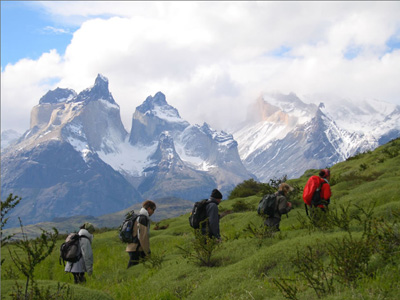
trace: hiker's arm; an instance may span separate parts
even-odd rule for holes
[[[283,214],[287,214],[292,208],[293,207],[289,206],[287,201],[285,197],[281,196],[283,197],[280,197],[278,201],[279,201],[278,206],[279,213],[282,215]]]
[[[218,212],[218,208],[215,204],[214,208],[211,204],[207,206],[207,208],[210,207],[209,212],[209,229],[212,235],[218,239],[220,238],[219,218]]]

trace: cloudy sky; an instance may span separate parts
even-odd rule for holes
[[[252,2],[207,1],[203,2],[69,1],[1,1],[1,130],[13,129],[22,133],[29,128],[30,111],[47,91],[57,87],[74,89],[77,93],[92,86],[98,73],[108,77],[110,90],[121,109],[121,116],[126,129],[130,130],[131,117],[136,108],[149,96],[161,91],[165,94],[168,102],[179,110],[182,117],[193,124],[207,122],[217,130],[229,130],[231,124],[240,122],[244,117],[247,105],[263,93],[272,92],[295,93],[301,97],[308,95],[329,94],[348,99],[376,99],[400,105],[400,1],[378,2],[365,1],[345,2],[299,2]]]

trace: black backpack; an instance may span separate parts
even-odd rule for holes
[[[125,219],[119,228],[119,236],[120,240],[124,243],[132,243],[136,240],[135,239],[132,233],[135,221],[139,215],[134,212],[134,210],[133,210],[126,214],[126,215]]]
[[[322,182],[317,188],[314,193],[311,199],[311,206],[315,206],[314,207],[319,205],[322,204],[326,205],[326,201],[322,200],[321,197],[321,191],[323,184],[327,183],[326,182]]]
[[[276,198],[277,200],[276,194],[267,194],[260,200],[257,211],[259,215],[262,215],[271,217],[274,215],[276,204]]]
[[[189,223],[191,227],[195,229],[199,229],[201,224],[207,217],[206,208],[208,199],[204,199],[204,200],[199,201],[194,204],[192,211],[189,217]]]
[[[83,238],[89,239],[89,238],[83,235],[81,236],[80,237],[78,233],[73,233],[69,234],[65,241],[60,247],[60,264],[62,259],[63,262],[65,266],[65,261],[73,263],[79,261],[82,256],[80,245],[80,239]]]

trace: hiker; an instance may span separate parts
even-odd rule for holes
[[[278,188],[278,191],[275,193],[276,197],[275,209],[273,215],[268,217],[269,218],[265,219],[264,224],[270,228],[276,231],[280,231],[279,227],[281,219],[281,215],[286,214],[292,209],[292,205],[291,202],[287,201],[287,194],[294,189],[291,186],[286,183],[281,183]]]
[[[218,213],[218,205],[222,200],[223,196],[218,189],[214,189],[211,194],[207,202],[206,209],[206,216],[208,219],[208,221],[201,225],[202,234],[204,235],[208,234],[209,238],[215,238],[220,241],[221,240],[219,222],[220,217]]]
[[[138,264],[140,259],[150,255],[150,244],[149,240],[150,234],[150,221],[149,217],[153,214],[156,209],[156,205],[152,200],[147,200],[143,202],[143,203],[137,219],[135,220],[132,232],[132,236],[137,237],[135,240],[137,241],[127,244],[126,251],[129,255],[129,260],[127,268]]]
[[[321,211],[326,212],[330,203],[331,191],[329,182],[330,178],[330,169],[321,169],[318,176],[314,175],[309,178],[304,188],[303,195],[303,199],[306,205],[306,211],[308,214],[308,208],[320,207]]]
[[[86,282],[85,273],[86,271],[90,277],[93,271],[93,255],[92,248],[91,244],[93,239],[93,234],[95,230],[93,224],[86,222],[80,227],[78,234],[80,236],[79,241],[80,249],[82,255],[78,261],[74,263],[68,262],[65,266],[65,272],[71,272],[74,277],[74,284],[82,283]]]

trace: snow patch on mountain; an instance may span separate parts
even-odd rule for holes
[[[168,107],[164,106],[155,106],[152,110],[148,110],[145,114],[151,114],[170,123],[188,123],[180,117],[176,110],[170,109]]]
[[[386,118],[398,109],[398,105],[375,99],[347,99],[332,95],[308,95],[304,97],[304,101],[316,103],[323,102],[325,106],[321,107],[321,111],[336,123],[339,127],[351,132],[356,132],[366,134],[371,134],[376,137],[379,136],[387,130],[387,128],[382,128],[382,126],[400,129],[400,124],[397,113],[397,122],[387,125],[383,123],[387,122]]]
[[[109,109],[113,109],[118,110],[120,109],[119,105],[116,103],[112,103],[104,99],[99,99],[98,101],[102,103],[103,104],[105,108]]]
[[[139,177],[143,175],[143,170],[147,168],[151,165],[152,161],[150,158],[157,148],[157,143],[153,143],[152,145],[148,146],[134,145],[133,147],[127,140],[124,142],[116,145],[114,152],[97,151],[97,153],[102,160],[108,164],[115,170],[135,177]]]
[[[234,137],[238,142],[238,148],[240,157],[244,160],[252,153],[269,147],[273,141],[279,139],[283,139],[291,129],[283,124],[278,124],[271,122],[261,122],[253,126],[251,125],[247,126],[238,132],[234,133]]]

